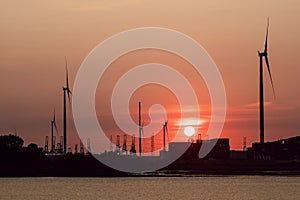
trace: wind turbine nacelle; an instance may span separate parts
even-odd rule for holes
[[[261,56],[267,56],[268,55],[267,52],[262,52],[258,51],[258,55]]]

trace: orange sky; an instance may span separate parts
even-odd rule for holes
[[[44,136],[50,132],[50,124],[53,108],[56,107],[58,125],[61,130],[62,124],[62,87],[64,83],[64,56],[68,56],[70,72],[70,81],[73,82],[80,65],[86,56],[95,46],[108,37],[119,32],[133,28],[149,26],[154,26],[175,29],[193,38],[205,48],[218,66],[223,78],[227,95],[228,111],[222,137],[230,137],[232,149],[241,149],[243,137],[247,137],[248,145],[259,140],[257,103],[258,97],[258,61],[257,50],[262,50],[264,42],[266,23],[266,18],[270,16],[269,58],[277,97],[274,101],[268,77],[265,81],[266,85],[265,94],[266,106],[265,116],[266,124],[265,136],[266,140],[275,140],[300,134],[300,95],[299,91],[300,69],[299,55],[300,51],[300,26],[298,20],[300,16],[300,4],[297,0],[277,1],[264,1],[256,0],[249,2],[230,0],[226,1],[161,1],[157,4],[152,1],[124,0],[114,1],[99,1],[93,0],[83,3],[79,0],[69,1],[62,0],[42,1],[33,0],[23,1],[5,0],[0,2],[0,95],[0,134],[11,133],[15,127],[19,135],[23,137],[26,143],[34,142],[43,145]],[[73,122],[69,127],[70,147],[78,142]],[[208,95],[201,95],[201,107],[206,108],[209,103]],[[176,64],[167,59],[167,54],[164,60],[171,66]],[[205,91],[205,85],[199,84],[197,89]],[[134,62],[133,58],[128,64]]]

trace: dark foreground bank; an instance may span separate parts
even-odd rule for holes
[[[300,175],[300,162],[295,160],[294,161],[266,160],[262,161],[250,160],[199,160],[195,161],[191,160],[179,160],[164,168],[155,172],[147,172],[140,174],[132,174],[118,171],[106,166],[90,155],[79,155],[70,154],[68,155],[54,155],[50,156],[40,155],[40,157],[35,157],[35,159],[30,159],[25,157],[4,162],[1,162],[0,171],[0,177],[38,177],[42,176],[71,177],[111,177],[134,176],[176,176],[199,175]]]

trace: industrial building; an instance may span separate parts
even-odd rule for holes
[[[212,160],[217,159],[217,160],[228,159],[230,154],[229,138],[219,138],[219,139],[203,140],[198,140],[194,143],[186,142],[173,142],[169,143],[169,156],[176,156],[176,152],[181,152],[185,150],[183,149],[187,149],[182,155],[179,159],[184,160],[192,160],[199,159],[199,151],[201,147],[205,144],[209,144],[210,143],[215,144],[211,151],[202,159],[208,159]]]
[[[280,140],[272,142],[260,143],[252,143],[252,147],[248,149],[248,153],[249,159],[258,160],[299,160],[300,158],[300,136],[296,136],[298,137],[294,137]]]

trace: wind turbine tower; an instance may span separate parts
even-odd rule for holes
[[[168,129],[167,124],[168,126],[168,121],[165,121],[164,125],[163,123],[163,150],[166,151],[166,134],[168,134]]]
[[[267,53],[268,43],[268,35],[269,23],[269,19],[268,17],[267,24],[267,29],[265,42],[264,51],[260,52],[259,50],[258,53],[260,66],[259,69],[259,104],[260,122],[260,143],[264,143],[264,95],[263,76],[263,57],[265,58],[265,62],[267,66],[268,71],[271,82],[272,87],[274,96],[275,98],[275,92],[272,78],[270,68],[268,57],[268,51]]]
[[[65,57],[66,69],[66,85],[67,86],[63,87],[63,153],[66,154],[67,150],[67,113],[66,109],[67,105],[66,106],[67,97],[67,95],[70,103],[70,94],[72,94],[70,88],[69,88],[68,71],[67,64],[67,60]]]
[[[138,110],[139,114],[139,153],[141,157],[142,151],[142,131],[141,116],[141,102],[138,103],[139,107],[139,112]]]

